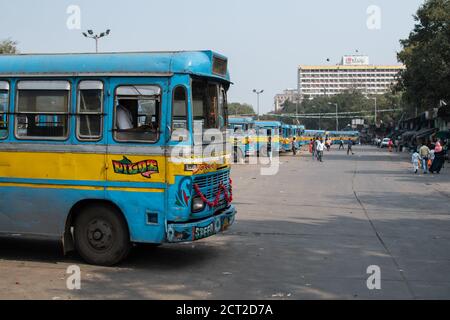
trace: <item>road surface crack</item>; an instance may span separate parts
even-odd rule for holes
[[[356,159],[354,173],[352,179],[352,190],[357,201],[361,207],[367,219],[377,238],[382,246],[393,262],[400,274],[400,275],[413,299],[416,299],[416,296],[413,291],[411,286],[398,262],[391,252],[387,245],[379,233],[366,208],[361,200],[358,196],[357,192],[355,188],[355,182],[358,170],[358,162]]]

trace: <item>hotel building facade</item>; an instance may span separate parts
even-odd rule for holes
[[[396,83],[399,72],[406,68],[402,65],[370,65],[368,56],[356,56],[344,56],[340,64],[336,65],[309,66],[305,65],[298,66],[298,92],[300,100],[322,96],[339,94],[351,90],[356,90],[368,95],[374,95],[383,94],[391,90],[392,86]]]

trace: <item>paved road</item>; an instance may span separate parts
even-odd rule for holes
[[[325,163],[314,162],[307,154],[299,157],[282,156],[280,171],[276,176],[261,176],[258,165],[237,166],[233,169],[235,200],[240,215],[233,228],[225,234],[195,243],[155,248],[141,247],[135,249],[124,264],[114,269],[84,265],[76,256],[65,258],[60,255],[60,248],[56,243],[0,240],[0,298],[85,299],[119,298],[182,299],[397,299],[450,298],[450,169],[445,169],[440,176],[412,175],[407,154],[392,154],[370,147],[356,148],[354,157],[335,150],[325,154]],[[69,292],[66,287],[66,268],[73,264],[80,265],[82,272],[82,290]],[[367,266],[376,265],[381,268],[381,290],[367,290]]]

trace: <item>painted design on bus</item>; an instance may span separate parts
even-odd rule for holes
[[[185,208],[188,207],[190,198],[191,198],[192,183],[192,179],[189,177],[185,177],[180,181],[177,194],[176,197],[176,206]]]
[[[133,175],[140,174],[144,177],[149,179],[154,174],[159,172],[158,162],[155,160],[145,160],[134,163],[129,159],[125,156],[123,156],[123,159],[119,161],[114,160],[112,161],[115,174]]]
[[[201,164],[196,167],[196,168],[193,172],[194,175],[198,174],[202,174],[207,173],[218,170],[218,165],[216,164],[210,164],[204,163],[206,164]]]

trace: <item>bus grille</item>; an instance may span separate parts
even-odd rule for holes
[[[221,183],[229,190],[230,184],[230,170],[225,170],[227,171],[217,172],[217,173],[204,176],[194,177],[194,183],[197,184],[203,194],[208,200],[212,202],[214,201],[218,191]],[[220,198],[219,206],[215,209],[220,210],[226,208],[227,204],[223,191]]]

